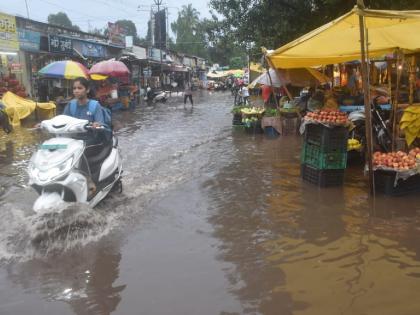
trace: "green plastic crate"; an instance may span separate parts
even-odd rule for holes
[[[316,168],[320,170],[329,169],[345,169],[347,164],[347,150],[324,152],[319,146],[309,143],[304,143],[303,147],[302,152],[301,160],[302,164],[306,164]]]

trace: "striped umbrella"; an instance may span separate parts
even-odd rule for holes
[[[68,60],[66,61],[59,61],[50,63],[39,71],[39,74],[45,77],[67,79],[72,80],[81,77],[88,78],[88,69],[80,63]]]

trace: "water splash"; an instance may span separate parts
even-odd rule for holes
[[[38,214],[18,208],[11,204],[6,204],[6,211],[3,211],[0,216],[0,228],[2,232],[0,235],[0,262],[20,261],[24,261],[35,258],[41,258],[51,254],[56,254],[80,246],[84,246],[99,239],[110,232],[113,226],[114,216],[111,212],[105,214],[100,211],[94,210],[86,205],[80,204],[72,204],[55,212],[43,213]]]

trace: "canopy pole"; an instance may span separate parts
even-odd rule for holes
[[[269,57],[267,56],[264,57],[266,58],[268,65],[272,68],[273,68],[277,75],[280,80],[281,76],[281,75],[277,68],[273,65]],[[287,88],[286,85],[282,84],[282,86],[285,90],[288,97],[291,102],[293,98],[290,92]]]
[[[414,101],[414,90],[416,78],[415,76],[416,74],[416,59],[415,55],[412,55],[410,59],[409,78],[410,90],[409,101],[409,105],[413,105]]]
[[[397,64],[396,62],[397,78],[395,96],[392,106],[392,150],[396,150],[396,120],[400,90],[400,86],[402,69],[403,62],[401,58],[401,54],[400,50],[397,50]]]
[[[367,54],[366,53],[367,45],[365,36],[366,32],[364,16],[359,14],[360,44],[361,42],[361,60],[362,80],[364,95],[364,100],[366,123],[365,121],[366,127],[367,153],[368,168],[369,180],[369,186],[370,194],[373,195],[375,194],[375,187],[373,170],[372,153],[373,142],[372,139],[373,138],[372,133],[371,109],[370,98],[370,90],[368,76]],[[364,11],[364,5],[363,0],[358,0],[358,5],[360,10]]]

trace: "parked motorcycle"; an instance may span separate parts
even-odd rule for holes
[[[54,137],[42,143],[31,159],[29,165],[29,184],[38,192],[39,196],[35,202],[33,208],[35,212],[42,212],[59,208],[63,203],[72,202],[86,203],[93,207],[106,197],[113,188],[118,188],[121,192],[122,188],[121,176],[122,172],[122,162],[118,146],[118,142],[116,136],[108,137],[110,131],[103,127],[95,128],[89,125],[88,121],[64,115],[60,115],[41,123],[41,129]]]
[[[160,102],[165,103],[167,99],[167,95],[165,91],[153,91],[149,86],[146,91],[146,95],[144,98],[145,101],[152,101],[153,103]]]
[[[387,118],[385,113],[374,99],[372,110],[372,120],[373,142],[374,140],[373,146],[378,148],[386,152],[390,152],[392,148],[392,137],[390,132],[387,126]],[[353,129],[350,134],[350,138],[354,138],[360,141],[365,148],[366,144],[366,140],[365,123],[366,125],[365,112],[363,111],[356,111],[349,114],[349,120],[352,121],[355,127]]]

